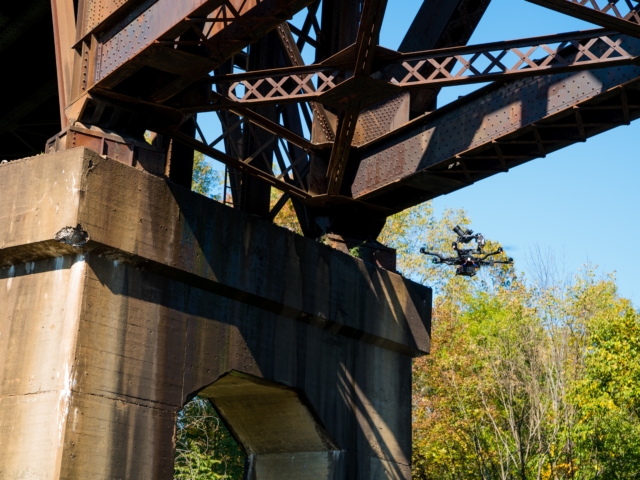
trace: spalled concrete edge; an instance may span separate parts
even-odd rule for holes
[[[0,249],[0,267],[24,263],[82,253],[87,254],[91,253],[139,268],[230,299],[242,302],[285,317],[350,338],[362,341],[409,356],[416,357],[427,353],[383,337],[365,332],[329,319],[316,315],[311,312],[295,308],[200,276],[196,274],[150,260],[92,241],[80,248],[71,246],[54,240],[48,240],[29,245]]]
[[[41,191],[63,203],[59,222],[47,221],[54,211],[45,204],[39,217],[29,202],[23,202],[22,212],[9,212],[11,224],[21,222],[28,234],[5,235],[5,248],[0,248],[0,266],[80,253],[89,253],[114,259],[219,295],[246,303],[277,314],[406,355],[415,357],[430,352],[430,336],[431,290],[325,246],[298,236],[261,219],[230,210],[214,201],[84,149],[76,149],[49,156],[40,156],[11,164],[18,175],[37,178],[28,178],[27,192],[35,199]],[[278,245],[265,247],[282,249],[281,265],[260,264],[260,235],[277,239]],[[91,239],[81,248],[52,240],[64,228],[77,226],[88,233]],[[244,274],[255,266],[257,270],[272,269],[271,277],[283,278],[283,285],[266,285]],[[210,252],[210,245],[233,235],[245,238],[244,245],[225,245],[222,252]],[[185,220],[182,208],[206,213]],[[330,286],[319,298],[313,287],[318,284]],[[0,206],[8,202],[5,197],[0,189]],[[172,218],[160,218],[158,212],[169,213]],[[310,298],[303,285],[316,296]],[[12,170],[5,165],[8,179]]]

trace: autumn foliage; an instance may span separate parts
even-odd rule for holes
[[[433,287],[436,295],[433,313],[431,355],[414,361],[413,418],[413,478],[420,480],[485,480],[640,479],[640,314],[628,301],[618,296],[614,278],[598,276],[590,266],[572,276],[559,275],[553,257],[534,252],[530,260],[530,279],[515,272],[523,259],[516,258],[516,267],[503,266],[486,269],[474,279],[455,277],[452,269],[434,265],[417,252],[424,245],[436,251],[448,251],[452,240],[451,227],[471,225],[464,211],[447,211],[437,217],[428,203],[392,216],[378,240],[398,250],[398,269],[408,278]],[[241,478],[240,456],[227,439],[225,429],[217,427],[219,420],[205,420],[214,449],[203,453],[196,429],[190,427],[190,415],[202,424],[202,405],[181,416],[180,469],[176,478],[195,480],[209,478]],[[290,200],[277,216],[275,222],[295,232],[301,232]],[[185,467],[193,459],[189,456],[211,457],[210,476],[189,473]],[[206,166],[201,164],[197,173],[207,178]],[[270,202],[275,206],[280,194],[274,191]],[[225,459],[214,457],[224,450]],[[500,245],[489,241],[490,250]]]

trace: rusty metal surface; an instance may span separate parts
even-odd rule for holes
[[[590,136],[629,121],[637,116],[640,102],[629,102],[628,97],[635,94],[639,84],[640,68],[635,66],[607,69],[518,80],[486,89],[486,93],[463,99],[443,110],[414,121],[399,131],[398,135],[364,147],[352,189],[354,198],[372,202],[385,202],[386,206],[398,209],[456,190],[487,176],[498,173],[576,142],[583,141]],[[587,112],[598,112],[599,121],[581,122]],[[640,48],[640,41],[627,38],[626,47],[635,51]],[[617,99],[606,108],[600,103],[611,97]],[[599,104],[598,110],[588,110]]]
[[[363,86],[363,82],[370,74],[373,69],[380,32],[388,0],[364,0],[355,46],[355,59],[352,76],[345,83],[351,82],[355,89],[359,90]],[[327,176],[329,180],[328,191],[329,195],[336,195],[340,193],[345,174],[359,113],[364,103],[364,98],[360,95],[347,95],[347,102],[342,102],[344,110],[338,115],[337,132],[328,165]]]
[[[378,37],[387,2],[380,0],[80,0],[73,54],[72,84],[64,89],[66,101],[63,119],[139,140],[147,129],[158,133],[170,158],[181,142],[184,152],[166,164],[189,175],[192,149],[225,163],[228,173],[225,188],[236,207],[272,220],[290,197],[307,236],[317,236],[328,231],[349,237],[375,238],[388,214],[471,183],[636,118],[635,82],[640,76],[638,34],[640,19],[637,0],[529,0],[540,5],[594,22],[608,28],[479,45],[466,45],[491,0],[424,1],[398,52],[379,46]],[[438,110],[436,96],[443,86],[493,81],[500,82]],[[196,117],[203,112],[217,112],[223,132],[216,140]],[[286,194],[272,207],[266,194],[272,185]],[[304,65],[302,48],[313,48],[316,64]],[[305,9],[294,23],[286,20]]]
[[[490,3],[490,0],[463,0],[459,2],[442,2],[438,0],[425,0],[399,48],[399,52],[421,51],[438,48],[445,48],[466,45],[478,25]],[[417,114],[422,114],[429,110],[435,110],[437,103],[437,96],[440,90],[438,87],[430,89],[411,92],[411,110]],[[421,73],[429,72],[429,65]]]
[[[78,15],[80,22],[77,29],[77,34],[78,40],[93,32],[107,20],[111,17],[112,18],[125,7],[133,4],[140,3],[139,0],[81,0],[79,7],[79,13]]]
[[[633,36],[640,37],[640,18],[638,0],[526,0],[532,3],[570,15],[585,21],[624,33]]]
[[[48,141],[46,149],[47,154],[78,147],[86,147],[99,154],[149,173],[160,176],[165,174],[165,162],[166,152],[161,148],[152,146],[145,142],[138,141],[111,133],[107,133],[97,128],[88,128],[80,123],[76,123]]]
[[[291,16],[311,1],[293,0],[282,2],[274,0],[232,0],[226,3],[222,0],[186,0],[179,2],[172,0],[158,0],[142,12],[129,23],[107,37],[104,42],[99,42],[96,48],[95,73],[94,83],[103,88],[112,88],[143,65],[163,66],[164,70],[178,74],[188,72],[201,75],[212,70],[231,55],[279,25],[283,18]],[[208,50],[206,55],[177,55],[173,61],[181,64],[171,64],[171,48],[181,44],[180,35],[191,29],[196,29],[200,38],[195,44],[203,44]],[[135,58],[145,50],[147,58]],[[206,29],[200,29],[196,23],[205,23]],[[118,69],[122,70],[119,75],[114,75]],[[109,74],[115,78],[108,79]]]
[[[199,8],[208,4],[207,0],[185,0],[178,2],[171,0],[159,0],[144,11],[131,22],[105,41],[98,44],[95,63],[94,83],[99,83],[115,70],[130,61],[142,51],[164,36],[168,36],[172,32],[179,35],[180,31],[188,28],[183,20]],[[211,6],[215,8],[222,4],[222,0]]]
[[[353,141],[353,146],[360,146],[376,139],[408,122],[409,118],[410,94],[405,93],[382,103],[384,104],[363,110],[360,114],[356,128]]]
[[[386,52],[382,53],[396,58],[389,61],[380,61],[382,67],[393,66],[391,71],[367,85],[360,83],[352,88],[346,88],[338,94],[342,98],[336,103],[351,111],[356,100],[371,103],[372,89],[382,90],[388,96],[407,90],[474,83],[504,78],[523,76],[534,76],[556,71],[580,70],[627,64],[636,60],[637,56],[626,51],[622,45],[625,37],[611,31],[596,30],[525,39],[509,42],[498,42],[480,45],[392,55]],[[263,105],[314,100],[326,103],[333,91],[349,83],[354,85],[354,77],[348,77],[349,66],[329,63],[304,67],[226,76],[209,80],[213,83],[231,82],[230,97],[232,101],[248,105]],[[313,81],[317,82],[318,87],[315,91],[306,86]],[[432,67],[428,75],[421,74],[426,64]],[[270,88],[264,93],[257,89],[266,83]],[[578,51],[577,55],[566,56],[565,51]]]

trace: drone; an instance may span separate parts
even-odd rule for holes
[[[482,252],[487,242],[481,233],[476,234],[470,229],[463,230],[460,226],[456,226],[453,230],[458,236],[457,241],[452,243],[453,250],[457,253],[457,257],[448,257],[435,253],[427,251],[424,247],[419,250],[423,254],[433,256],[433,263],[438,265],[443,264],[457,266],[456,275],[470,277],[474,277],[482,266],[488,266],[492,267],[496,264],[513,264],[513,259],[509,258],[506,260],[497,260],[489,258],[503,253],[503,249],[499,248],[494,252],[486,253]],[[478,244],[476,248],[460,248],[460,244],[468,244],[474,241]]]

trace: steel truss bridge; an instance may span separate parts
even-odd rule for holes
[[[425,0],[397,52],[378,45],[387,0],[29,0],[0,6],[0,55],[6,68],[0,134],[2,158],[12,159],[43,151],[54,151],[81,145],[189,187],[195,150],[227,165],[226,183],[233,207],[272,220],[291,198],[305,235],[312,238],[328,232],[354,239],[376,238],[389,215],[472,184],[640,117],[640,18],[638,0],[523,0],[599,25],[598,29],[479,45],[467,45],[491,0]],[[438,93],[444,86],[493,82],[439,109]],[[223,129],[216,137],[201,118],[214,111]],[[269,201],[272,186],[285,193],[274,206]],[[304,15],[304,22],[290,23],[293,15]],[[152,132],[152,145],[144,141],[144,132]]]

